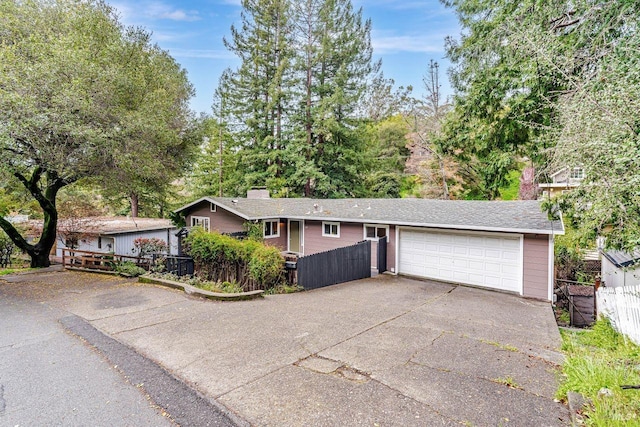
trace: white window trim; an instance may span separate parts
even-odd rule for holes
[[[363,240],[379,241],[379,237],[377,237],[377,228],[385,228],[386,232],[385,236],[389,239],[389,226],[387,225],[375,224],[364,224],[363,227]],[[375,227],[376,229],[376,237],[372,238],[368,238],[367,235],[366,231],[367,227]],[[389,242],[389,240],[386,241]]]
[[[212,212],[216,212],[217,208],[217,205],[213,203],[210,203],[210,211]]]
[[[194,223],[199,220],[206,223],[207,226],[202,228],[209,232],[210,230],[211,221],[209,217],[203,216],[191,216],[191,227],[194,227],[198,225]]]
[[[322,224],[322,236],[325,237],[340,238],[340,222],[333,222],[323,221]],[[336,225],[337,227],[337,234],[325,234],[325,225],[331,225],[329,226]]]
[[[584,168],[580,167],[575,167],[569,171],[569,178],[571,179],[580,180],[584,179]]]
[[[276,238],[280,237],[280,231],[279,220],[263,220],[263,237],[266,239],[272,238]],[[276,225],[276,230],[277,230],[276,234],[272,234],[268,236],[266,234],[266,223],[269,223],[275,223]]]

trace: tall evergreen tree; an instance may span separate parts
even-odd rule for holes
[[[357,113],[364,96],[370,76],[379,68],[379,63],[372,64],[372,49],[370,39],[371,21],[362,19],[362,9],[355,11],[350,0],[307,0],[297,4],[295,11],[297,52],[301,52],[295,67],[302,82],[295,123],[299,124],[297,136],[297,150],[305,156],[299,159],[295,174],[291,178],[292,187],[306,196],[355,196],[363,192],[359,171],[362,158],[359,154],[363,148],[363,141],[356,130],[357,124]]]
[[[220,99],[220,113],[225,119],[233,132],[239,152],[240,165],[243,175],[242,190],[255,185],[266,185],[272,187],[272,179],[280,181],[285,172],[286,160],[287,121],[284,113],[287,105],[290,101],[292,45],[289,8],[290,4],[287,0],[242,0],[241,28],[231,27],[231,39],[224,39],[226,47],[240,58],[241,64],[237,71],[228,70],[223,74],[216,94]]]

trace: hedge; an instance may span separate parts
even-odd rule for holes
[[[245,292],[262,289],[267,290],[284,283],[284,259],[278,249],[253,240],[240,240],[214,232],[212,233],[205,231],[201,228],[195,226],[190,232],[184,243],[185,252],[194,258],[195,271],[201,278],[209,281],[238,283]]]

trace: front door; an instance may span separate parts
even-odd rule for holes
[[[302,221],[293,220],[289,220],[289,252],[301,254],[303,253],[302,246],[302,241],[303,234]]]

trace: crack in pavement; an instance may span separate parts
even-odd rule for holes
[[[4,385],[0,384],[0,414],[2,414],[5,412],[6,408],[6,402],[4,398]]]

